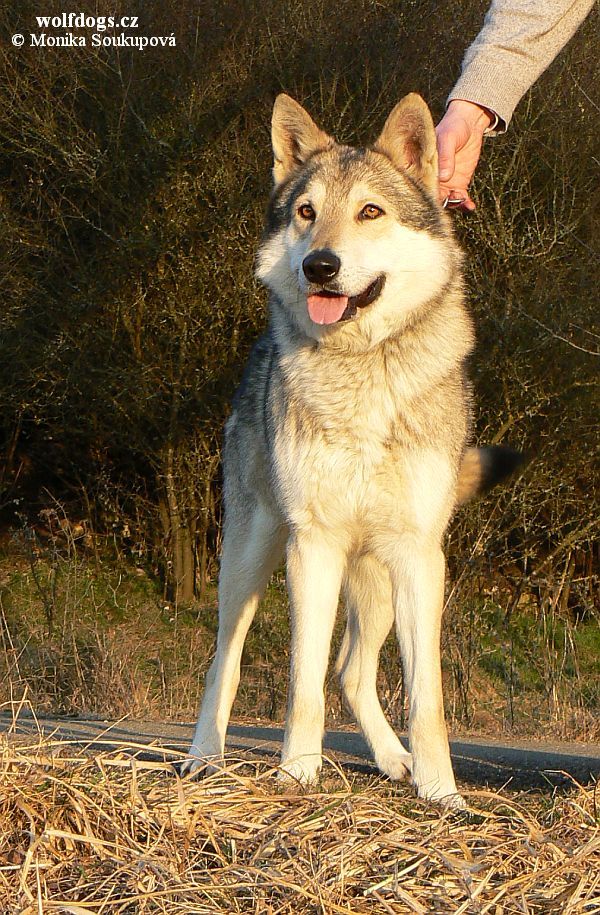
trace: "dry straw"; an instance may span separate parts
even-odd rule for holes
[[[220,913],[440,913],[492,915],[552,913],[567,915],[600,912],[600,849],[598,793],[594,786],[538,795],[466,791],[469,813],[440,815],[434,807],[414,799],[408,786],[394,787],[386,780],[351,776],[329,766],[321,791],[281,788],[272,769],[250,758],[232,760],[228,770],[197,783],[173,777],[168,764],[131,758],[132,749],[97,753],[79,751],[67,743],[41,739],[32,746],[5,741],[1,749],[0,804],[0,912],[4,915],[154,913],[213,915]]]

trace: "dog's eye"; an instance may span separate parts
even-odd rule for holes
[[[313,221],[316,217],[315,211],[310,204],[302,204],[298,209],[298,215],[303,219],[307,221]]]
[[[371,220],[376,219],[385,214],[384,213],[383,209],[378,206],[374,204],[366,204],[360,212],[359,217],[361,219],[367,219]]]

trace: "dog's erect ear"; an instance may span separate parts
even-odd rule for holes
[[[424,100],[417,93],[411,93],[399,102],[391,112],[380,135],[373,148],[387,156],[396,167],[407,171],[413,178],[421,183],[437,197],[438,165],[435,129],[430,111]]]
[[[334,140],[318,128],[306,111],[288,95],[280,94],[275,101],[272,118],[272,141],[274,156],[273,176],[276,186],[289,177],[291,173],[303,165],[306,160],[315,152],[326,149],[334,144]]]

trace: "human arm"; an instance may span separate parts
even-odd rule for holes
[[[505,131],[517,104],[526,91],[551,62],[572,36],[593,5],[592,0],[493,0],[480,33],[465,53],[461,76],[449,95],[447,111],[437,129],[440,170],[440,196],[444,199],[449,196],[463,199],[463,209],[473,210],[475,206],[469,195],[468,187],[478,161],[484,132],[499,133]]]

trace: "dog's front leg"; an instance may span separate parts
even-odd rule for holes
[[[345,556],[338,543],[334,546],[322,533],[311,531],[293,534],[288,543],[287,554],[287,582],[290,601],[291,625],[291,670],[286,728],[282,754],[282,773],[308,784],[315,781],[321,766],[322,741],[324,724],[324,682],[327,669],[331,639],[345,562]]]
[[[412,757],[412,779],[420,796],[441,802],[445,806],[455,807],[464,805],[462,798],[458,795],[451,763],[444,714],[442,688],[440,646],[441,621],[443,612],[445,560],[439,545],[406,538],[402,543],[400,556],[391,568],[397,629],[410,703],[409,726],[409,738]]]
[[[193,741],[187,758],[181,766],[182,773],[209,771],[222,765],[227,725],[240,678],[240,664],[245,638],[261,597],[272,573],[282,554],[286,531],[281,519],[266,508],[247,499],[246,512],[231,510],[225,519],[219,586],[219,624],[216,654],[206,678],[206,688],[201,705]]]

